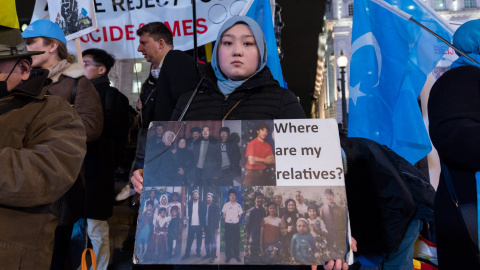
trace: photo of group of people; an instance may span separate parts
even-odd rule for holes
[[[321,264],[331,258],[341,258],[345,256],[347,223],[345,186],[276,186],[275,137],[273,120],[244,120],[237,121],[152,122],[148,135],[144,174],[144,188],[141,198],[142,213],[138,220],[137,240],[135,254],[139,264]]]
[[[146,264],[321,264],[333,257],[343,257],[346,249],[346,199],[343,187],[299,187],[295,189],[291,187],[261,186],[215,186],[173,187],[158,186],[146,188],[142,193],[141,202],[143,213],[139,214],[135,255],[138,263]]]
[[[206,121],[184,122],[153,122],[148,134],[144,176],[146,186],[242,186],[268,186],[275,185],[275,166],[273,121],[252,121]]]

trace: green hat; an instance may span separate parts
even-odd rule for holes
[[[28,51],[23,39],[21,33],[19,29],[0,26],[0,60],[4,59],[17,58],[25,58],[34,55],[43,54],[45,51]]]

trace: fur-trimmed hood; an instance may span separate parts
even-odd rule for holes
[[[52,81],[52,83],[57,83],[61,75],[75,79],[80,77],[82,76],[86,76],[86,72],[84,69],[83,65],[76,63],[72,64],[68,63],[66,59],[64,59],[53,66],[49,68],[50,72],[49,77]]]

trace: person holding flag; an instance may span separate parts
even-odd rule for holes
[[[429,129],[432,142],[438,152],[442,166],[442,170],[435,200],[435,220],[437,241],[438,263],[439,269],[480,269],[480,255],[478,246],[478,192],[480,188],[480,145],[478,141],[480,133],[480,20],[474,20],[465,23],[458,28],[453,37],[453,44],[475,61],[471,61],[462,55],[451,65],[451,69],[442,75],[433,86],[428,101]],[[465,207],[471,208],[465,212]]]

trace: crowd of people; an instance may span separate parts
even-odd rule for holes
[[[144,194],[137,230],[136,255],[140,260],[162,262],[176,258],[188,263],[194,239],[198,258],[205,249],[205,258],[209,263],[222,264],[234,260],[241,264],[240,243],[245,242],[244,263],[280,263],[284,266],[261,266],[273,269],[305,269],[311,266],[287,265],[293,263],[312,265],[327,259],[333,259],[323,266],[327,269],[348,269],[343,252],[351,249],[356,252],[356,265],[389,269],[412,269],[413,244],[424,224],[432,220],[434,190],[422,174],[389,149],[366,139],[341,137],[351,230],[354,239],[347,241],[347,216],[335,200],[335,193],[330,187],[323,190],[323,204],[308,204],[300,191],[285,199],[278,193],[265,204],[266,193],[253,192],[253,208],[244,211],[235,181],[240,171],[238,144],[228,144],[230,130],[224,127],[219,128],[219,140],[213,137],[210,127],[191,127],[191,138],[177,138],[175,132],[159,125],[155,127],[155,137],[148,140],[162,147],[146,145],[150,121],[205,120],[247,120],[302,119],[306,116],[295,95],[289,90],[280,87],[267,66],[266,44],[259,24],[248,17],[235,16],[225,22],[219,32],[210,64],[198,64],[185,53],[174,49],[172,32],[161,22],[148,23],[136,31],[140,41],[138,49],[151,64],[150,77],[144,82],[138,104],[141,120],[131,182],[116,198],[120,200],[136,192]],[[0,256],[6,269],[68,269],[70,264],[69,247],[76,234],[90,238],[97,260],[97,269],[107,269],[110,257],[108,219],[112,214],[114,198],[114,174],[128,141],[129,111],[128,99],[108,82],[108,74],[115,62],[114,57],[100,48],[83,51],[83,63],[74,63],[75,57],[67,53],[65,36],[59,26],[47,20],[38,20],[30,24],[22,34],[16,29],[0,26],[0,118],[5,125],[1,132],[0,158],[5,163],[0,172],[0,214],[3,220],[0,226]],[[464,221],[464,204],[476,206],[475,175],[478,169],[476,142],[478,100],[479,20],[461,26],[454,36],[454,42],[478,62],[460,57],[433,87],[429,105],[432,139],[444,165],[435,210],[438,232],[440,269],[479,269],[478,230]],[[262,185],[260,174],[276,160],[265,140],[269,127],[259,126],[255,138],[246,148],[246,161],[243,185]],[[162,150],[157,156],[165,160],[161,166],[151,166],[161,174],[167,186],[197,187],[184,200],[176,192],[157,194],[157,190],[143,190],[143,169],[150,160],[144,153],[150,148]],[[222,223],[224,227],[225,261],[219,261],[218,235]],[[207,192],[201,200],[199,188],[205,186],[222,186],[221,192]],[[189,226],[182,257],[182,231]],[[452,198],[452,178],[460,200]],[[190,266],[172,265],[176,269],[195,269]],[[212,265],[197,265],[196,269],[211,269]],[[217,268],[243,268],[239,265],[225,265]],[[470,100],[467,107],[460,96]]]

